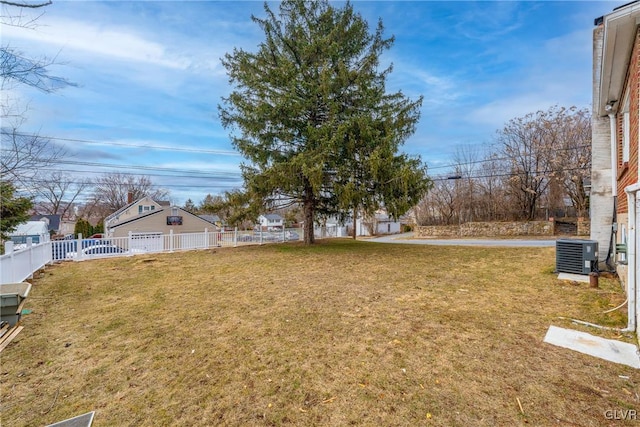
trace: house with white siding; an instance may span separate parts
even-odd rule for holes
[[[284,226],[284,219],[280,215],[276,214],[261,214],[258,218],[258,225],[261,230],[266,231],[271,231],[282,230]]]

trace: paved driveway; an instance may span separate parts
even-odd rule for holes
[[[421,239],[417,238],[413,238],[413,232],[384,236],[368,239],[367,241],[383,243],[410,244],[433,245],[464,246],[488,246],[511,247],[555,247],[556,240],[533,240],[524,238],[504,239],[437,239],[427,238]]]

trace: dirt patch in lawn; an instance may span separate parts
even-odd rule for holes
[[[578,327],[558,317],[574,318],[614,327],[626,326],[625,310],[602,313],[624,302],[624,294],[615,279],[600,278],[600,289],[590,289],[588,285],[558,281],[554,273],[554,248],[485,248],[394,245],[333,239],[311,247],[288,244],[66,263],[47,269],[45,276],[34,284],[27,306],[32,312],[23,318],[24,330],[1,355],[2,424],[9,426],[45,425],[95,409],[94,426],[121,425],[151,426],[272,425],[422,425],[455,426],[573,425],[584,426],[625,425],[623,421],[606,419],[613,412],[639,408],[639,371],[542,343],[549,324],[569,327],[633,342],[633,336]]]

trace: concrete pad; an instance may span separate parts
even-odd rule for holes
[[[616,363],[623,364],[640,370],[640,357],[638,349],[635,345],[623,342],[594,336],[583,332],[552,326],[550,326],[544,340],[544,342],[610,361]]]
[[[90,427],[93,421],[95,411],[94,411],[81,415],[62,421],[46,426],[48,427]]]
[[[560,280],[572,281],[579,282],[589,283],[591,278],[587,275],[583,275],[570,273],[559,273],[558,278]]]

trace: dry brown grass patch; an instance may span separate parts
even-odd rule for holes
[[[571,326],[559,316],[624,327],[624,312],[601,313],[625,300],[619,285],[613,279],[600,279],[600,290],[558,281],[553,273],[554,249],[433,247],[409,245],[391,245],[336,240],[311,247],[289,244],[158,255],[65,264],[48,269],[44,278],[35,283],[27,307],[33,311],[23,319],[24,330],[2,354],[2,425],[43,425],[96,409],[95,426],[118,425],[411,425],[468,426],[559,425],[606,426],[605,410],[638,408],[638,371],[542,343],[548,325]]]

